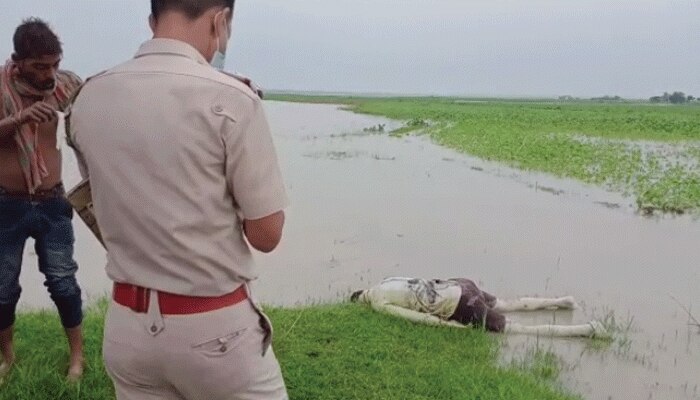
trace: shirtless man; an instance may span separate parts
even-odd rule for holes
[[[65,109],[73,92],[82,84],[76,74],[58,69],[62,58],[62,44],[45,22],[33,18],[24,21],[16,30],[14,37],[14,52],[4,67],[0,67],[0,351],[2,358],[0,377],[8,372],[14,361],[13,334],[16,306],[20,297],[19,278],[25,244],[29,236],[34,239],[40,270],[45,276],[45,284],[57,308],[69,342],[70,352],[69,379],[76,380],[81,376],[83,367],[82,338],[81,326],[82,320],[81,291],[75,277],[78,266],[73,257],[72,208],[65,198],[61,175],[61,155],[57,130],[59,116],[57,112]]]
[[[432,325],[444,325],[462,328],[469,326],[485,327],[487,331],[562,337],[587,337],[608,338],[609,334],[600,322],[594,321],[580,325],[547,325],[525,326],[506,319],[502,312],[519,311],[530,311],[548,309],[561,309],[570,310],[576,307],[575,299],[570,296],[555,298],[522,298],[512,301],[505,301],[479,289],[473,281],[460,278],[444,280],[438,279],[429,280],[414,278],[390,277],[370,289],[353,292],[351,301],[369,304],[373,309],[416,322]]]

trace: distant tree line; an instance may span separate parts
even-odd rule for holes
[[[666,92],[661,96],[654,96],[649,99],[650,102],[655,103],[663,103],[678,104],[682,104],[695,101],[698,101],[698,99],[691,95],[686,95],[682,92],[674,92],[670,94]]]
[[[621,97],[619,96],[615,96],[605,95],[607,96],[589,98],[591,99],[588,100],[595,101],[606,101],[604,102],[613,101],[621,101],[625,100]],[[558,96],[558,101],[579,101],[583,99],[569,95]]]
[[[696,102],[700,103],[700,98],[690,95],[686,95],[685,93],[676,91],[670,94],[666,92],[661,96],[654,96],[648,99],[652,103],[684,104],[687,103]],[[590,101],[607,102],[625,101],[625,99],[617,95],[607,95],[600,97],[594,97],[589,99]],[[558,97],[558,101],[581,101],[583,99],[569,95],[563,95]]]
[[[597,101],[622,101],[623,99],[622,97],[615,95],[616,96],[604,95],[606,96],[590,98],[592,99],[590,100]]]

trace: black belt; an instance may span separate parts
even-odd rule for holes
[[[63,197],[65,196],[65,189],[62,183],[60,183],[55,186],[49,189],[39,190],[32,194],[27,192],[12,192],[0,187],[0,197],[29,201],[37,201],[48,200]]]

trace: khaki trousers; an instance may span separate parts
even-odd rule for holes
[[[117,400],[288,400],[287,393],[279,364],[269,343],[271,336],[271,326],[268,319],[250,299],[227,308],[199,314],[162,316],[159,311],[158,298],[152,291],[148,313],[137,313],[112,301],[106,317],[103,347],[103,355],[106,368],[114,384]]]

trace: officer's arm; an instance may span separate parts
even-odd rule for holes
[[[229,186],[237,207],[238,221],[243,221],[243,231],[251,246],[257,250],[268,253],[274,250],[280,241],[285,220],[285,215],[283,211],[287,204],[287,197],[272,137],[260,99],[251,99],[248,104],[242,104],[242,111],[234,108],[228,109],[230,102],[221,102],[222,115],[233,114],[234,118],[225,118],[224,142],[226,154],[226,175]]]
[[[277,246],[281,240],[283,228],[285,220],[285,215],[283,211],[280,211],[263,218],[254,220],[244,220],[243,225],[245,234],[251,246],[260,251],[266,253],[273,251]]]

